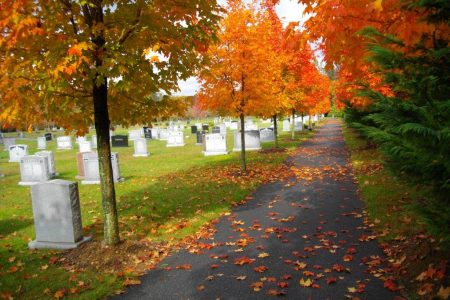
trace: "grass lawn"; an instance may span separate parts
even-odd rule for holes
[[[0,172],[6,175],[0,179],[0,299],[33,299],[71,297],[86,299],[102,298],[133,283],[134,276],[140,275],[145,269],[136,270],[136,265],[145,265],[148,269],[184,239],[198,232],[202,227],[231,209],[233,204],[243,200],[256,186],[283,171],[282,165],[291,150],[310,136],[309,132],[297,133],[297,139],[291,141],[289,133],[281,133],[280,146],[289,149],[285,152],[248,152],[249,173],[245,176],[239,176],[239,153],[231,153],[227,155],[204,157],[201,152],[202,146],[195,146],[195,135],[190,134],[190,126],[185,130],[186,146],[167,148],[165,141],[152,140],[148,142],[149,157],[133,157],[132,141],[129,148],[112,148],[113,152],[119,152],[120,169],[124,182],[116,184],[116,191],[123,245],[116,250],[103,248],[100,242],[103,234],[100,189],[99,185],[79,185],[82,216],[85,235],[94,236],[94,241],[74,251],[64,252],[44,250],[28,250],[27,243],[35,238],[31,203],[30,188],[16,185],[20,180],[19,163],[8,163],[8,151],[0,151]],[[76,181],[77,170],[76,161],[77,143],[72,150],[56,150],[56,139],[47,143],[47,150],[54,150],[56,169],[60,179]],[[29,154],[36,152],[36,135],[25,134],[31,140],[18,140],[17,143],[29,145]],[[233,134],[228,130],[227,145],[230,152],[233,144]],[[262,148],[271,148],[274,143],[264,143]],[[103,258],[106,250],[111,257]],[[126,133],[125,129],[116,133]]]
[[[407,178],[402,178],[393,174],[394,173],[383,166],[384,158],[379,149],[360,136],[353,128],[344,128],[344,137],[351,154],[351,162],[359,184],[361,195],[367,206],[367,211],[370,219],[369,223],[378,233],[379,240],[384,244],[385,253],[389,256],[392,272],[398,276],[405,288],[405,293],[408,299],[419,299],[436,297],[449,284],[447,271],[450,258],[448,241],[450,236],[448,223],[449,217],[449,207],[441,204],[440,209],[432,212],[437,202],[433,197],[430,189],[423,185],[412,185],[408,183]]]

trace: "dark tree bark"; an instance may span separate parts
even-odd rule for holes
[[[278,133],[277,118],[277,114],[274,114],[273,118],[274,126],[274,136],[275,140],[274,147],[277,148],[278,148]]]
[[[244,114],[242,113],[240,114],[241,132],[241,157],[242,171],[245,172],[246,172],[246,161],[245,142],[245,125]]]
[[[293,140],[295,137],[295,109],[292,109],[292,123],[291,136]]]
[[[101,187],[103,212],[104,218],[104,243],[108,245],[115,245],[120,242],[117,210],[116,205],[116,200],[111,160],[110,136],[109,132],[110,126],[110,120],[108,110],[108,93],[107,78],[102,74],[96,72],[93,82],[93,93],[94,115],[95,125],[97,137],[99,164],[100,181]],[[103,57],[105,53],[105,40],[102,30],[91,37],[95,46],[94,53],[95,66],[98,70],[103,64]],[[103,23],[103,12],[101,4],[89,11],[92,18],[92,24],[99,24]]]

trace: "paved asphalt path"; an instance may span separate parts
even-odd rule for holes
[[[267,184],[259,187],[253,194],[253,199],[246,204],[236,207],[229,216],[223,217],[215,226],[217,231],[212,238],[200,240],[203,249],[197,253],[191,253],[187,250],[183,250],[167,258],[156,268],[141,278],[142,285],[130,287],[124,294],[113,297],[120,299],[250,299],[284,298],[289,299],[343,299],[355,297],[362,299],[393,299],[396,295],[383,287],[383,281],[375,277],[382,275],[383,254],[364,222],[363,211],[364,205],[357,193],[357,188],[348,165],[348,154],[342,135],[340,122],[330,121],[318,130],[315,136],[301,145],[296,153],[289,161],[297,171],[297,176],[284,181]],[[240,257],[242,265],[234,264]],[[300,284],[302,278],[305,286]]]

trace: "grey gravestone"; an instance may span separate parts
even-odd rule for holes
[[[70,136],[60,136],[62,137],[57,137],[57,149],[59,150],[63,150],[72,149],[72,141]]]
[[[9,147],[9,162],[20,162],[20,159],[24,156],[28,155],[28,146],[26,145],[12,145],[10,146]]]
[[[133,156],[136,157],[148,157],[147,142],[148,141],[144,138],[139,138],[134,140],[134,152]]]
[[[81,183],[84,184],[99,184],[100,180],[99,167],[98,154],[94,152],[87,152],[83,154],[84,179]],[[111,153],[111,161],[113,174],[113,178],[114,182],[120,182],[124,179],[120,177],[119,160],[118,153]]]
[[[169,132],[169,135],[167,141],[167,147],[177,147],[184,146],[184,136],[183,132],[177,131],[175,132]]]
[[[9,150],[9,146],[17,144],[16,143],[16,139],[14,138],[5,138],[7,137],[3,138],[3,142],[4,148],[5,150]]]
[[[220,133],[222,134],[226,134],[226,128],[227,128],[225,124],[219,124],[218,126],[220,129]]]
[[[260,132],[257,130],[252,130],[250,131],[245,131],[245,150],[248,151],[259,150],[261,149],[260,138]],[[234,146],[233,151],[241,151],[241,133],[237,131],[236,133],[235,131],[234,142]]]
[[[160,137],[160,133],[159,135],[160,129],[155,127],[150,129],[152,130],[151,131],[152,139],[158,139],[159,141]]]
[[[236,121],[231,121],[230,125],[230,129],[233,130],[238,130],[238,122]]]
[[[27,156],[23,156],[20,160],[20,166],[21,180],[18,185],[32,185],[40,182],[44,182],[49,180],[51,176],[50,175],[48,164],[48,158],[46,157],[34,155]]]
[[[76,143],[79,144],[79,143],[87,141],[87,140],[86,136],[80,136],[76,137]]]
[[[244,125],[245,131],[247,131],[258,130],[258,126],[257,125],[252,122],[254,121],[247,121]]]
[[[202,124],[200,123],[195,123],[196,128],[197,126],[197,131],[203,130],[202,129]]]
[[[112,137],[112,146],[115,147],[128,147],[128,136],[126,135],[115,135],[113,136]]]
[[[268,128],[265,128],[260,130],[260,134],[261,142],[270,142],[275,140],[274,131],[272,129]]]
[[[302,131],[303,129],[303,124],[300,120],[300,122],[295,122],[294,129],[294,131]]]
[[[197,132],[197,126],[191,126],[191,132],[192,134],[196,134]]]
[[[227,154],[226,141],[226,136],[222,134],[218,133],[214,133],[210,134],[206,134],[204,137],[204,141],[203,142],[204,146],[204,150],[203,152],[205,156],[220,155],[222,155]]]
[[[51,178],[55,177],[57,175],[56,170],[54,158],[54,155],[52,151],[38,151],[40,152],[36,152],[35,155],[45,157],[47,157],[48,161],[48,163],[49,173]]]
[[[78,189],[78,183],[64,180],[57,179],[44,183],[40,183],[32,186],[31,191],[34,221],[36,235],[36,239],[28,244],[29,248],[34,249],[38,249],[42,248],[49,249],[69,249],[78,247],[80,244],[92,239],[89,237],[83,237],[81,214]]]
[[[212,133],[221,133],[220,127],[216,126],[212,127]]]
[[[37,137],[37,149],[44,150],[46,149],[47,145],[47,141],[45,137]]]
[[[46,140],[47,141],[52,141],[52,134],[50,133],[45,133],[44,136]]]
[[[205,133],[204,131],[197,131],[196,136],[196,145],[203,145],[203,141]]]

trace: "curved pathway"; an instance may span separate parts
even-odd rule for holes
[[[141,278],[142,284],[128,289],[125,294],[114,297],[122,299],[263,299],[281,296],[287,299],[343,299],[347,298],[364,299],[393,299],[396,295],[383,287],[383,281],[377,278],[385,276],[383,268],[383,254],[364,221],[364,205],[357,193],[357,186],[348,166],[348,154],[342,135],[340,122],[330,121],[319,129],[315,136],[301,145],[289,161],[296,176],[284,182],[277,182],[264,185],[257,189],[248,203],[235,208],[230,215],[222,218],[216,225],[216,233],[209,238],[200,239],[196,244],[165,259],[157,268]]]

